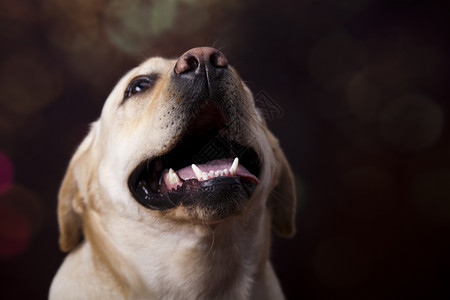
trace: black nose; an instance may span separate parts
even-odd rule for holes
[[[176,64],[174,70],[175,73],[181,75],[189,75],[194,76],[205,73],[215,75],[218,70],[228,68],[228,62],[224,54],[218,50],[210,47],[197,47],[189,50],[182,55],[181,55]]]

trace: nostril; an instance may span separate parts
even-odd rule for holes
[[[198,68],[199,63],[198,58],[188,53],[184,55],[177,61],[177,62],[175,66],[175,71],[178,75],[179,74],[187,72],[194,71]]]
[[[199,64],[198,58],[194,56],[188,56],[190,57],[186,58],[187,65],[189,66],[189,70],[187,71],[196,70]]]
[[[220,67],[224,68],[228,66],[228,62],[225,56],[225,55],[218,51],[216,51],[212,53],[210,57],[210,62],[212,66],[216,67]]]

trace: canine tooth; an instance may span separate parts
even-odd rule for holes
[[[202,174],[202,178],[203,180],[207,180],[208,178],[208,173],[204,172]]]
[[[199,179],[199,182],[202,178],[202,171],[194,164],[191,165],[191,166],[197,178],[198,181]]]
[[[222,171],[225,176],[228,176],[229,174],[229,170],[227,169],[225,169]]]
[[[168,177],[170,184],[174,184],[181,185],[182,183],[179,177],[175,171],[171,168],[170,168],[168,172]]]
[[[239,159],[236,157],[233,162],[232,165],[229,170],[230,170],[230,175],[233,176],[236,174],[239,162]]]

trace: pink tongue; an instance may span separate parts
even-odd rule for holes
[[[214,160],[208,162],[204,164],[198,164],[197,167],[203,172],[209,173],[211,171],[215,172],[226,169],[229,170],[233,162],[233,159],[220,159]],[[237,171],[235,176],[238,176],[247,179],[259,185],[259,181],[257,177],[249,172],[245,167],[239,164]],[[182,180],[193,179],[191,178],[197,179],[197,178],[191,166],[187,166],[177,171],[176,172]]]

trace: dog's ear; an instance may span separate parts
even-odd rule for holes
[[[82,232],[82,219],[78,212],[75,211],[74,204],[78,195],[78,186],[74,174],[72,165],[69,166],[60,189],[58,197],[58,220],[60,233],[59,244],[61,251],[68,252],[78,244],[80,240]]]
[[[271,211],[272,218],[272,222],[275,232],[280,236],[286,238],[292,238],[296,231],[295,223],[296,205],[296,195],[294,177],[292,171],[283,151],[280,147],[277,139],[269,132],[268,138],[273,151],[276,162],[276,177],[275,175],[276,182],[275,186],[269,195],[268,206]]]
[[[82,211],[83,193],[80,189],[81,181],[87,180],[85,179],[87,171],[83,163],[85,161],[94,139],[94,131],[92,128],[91,131],[80,145],[72,158],[60,188],[58,196],[58,220],[60,233],[59,244],[61,250],[67,252],[74,248],[80,241],[82,234],[82,219],[81,215]]]

